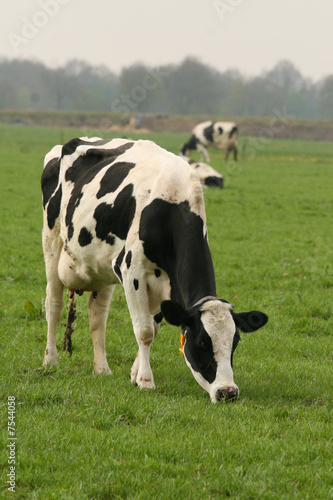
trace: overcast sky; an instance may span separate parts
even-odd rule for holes
[[[251,77],[271,68],[280,60],[288,59],[307,77],[316,80],[333,73],[333,28],[333,0],[114,0],[14,0],[8,1],[0,0],[0,57],[38,60],[52,67],[59,67],[74,58],[84,60],[93,65],[103,64],[118,74],[123,67],[139,62],[152,66],[180,62],[187,56],[193,56],[221,71],[234,68]]]

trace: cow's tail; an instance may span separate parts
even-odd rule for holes
[[[72,341],[71,337],[74,331],[74,329],[73,324],[76,318],[76,311],[75,294],[74,292],[70,292],[70,299],[68,308],[68,312],[65,332],[64,336],[63,349],[65,351],[67,350],[70,357],[72,354]]]

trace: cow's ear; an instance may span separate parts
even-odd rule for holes
[[[161,303],[161,311],[165,319],[171,324],[176,326],[180,326],[184,324],[188,324],[189,317],[185,309],[178,303],[171,300],[166,300]]]
[[[266,324],[268,320],[268,316],[264,313],[259,311],[253,311],[240,313],[236,313],[232,311],[232,315],[236,325],[241,331],[246,332],[252,332],[257,330],[262,327]]]

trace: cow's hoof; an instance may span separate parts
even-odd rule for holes
[[[151,389],[155,389],[154,379],[146,379],[142,377],[141,377],[136,381],[136,385],[140,387],[142,389],[147,389],[145,388]]]
[[[55,366],[56,368],[59,364],[58,354],[52,356],[48,353],[46,351],[43,362],[43,367],[45,368],[49,368]]]
[[[106,367],[94,367],[94,374],[99,375],[112,375],[112,372],[108,366]]]
[[[39,373],[43,375],[49,375],[53,374],[57,371],[58,365],[54,365],[48,364],[47,365],[43,365],[39,368],[34,369],[34,371]]]

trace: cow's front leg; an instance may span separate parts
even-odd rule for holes
[[[147,292],[147,283],[144,276],[133,278],[133,274],[129,272],[123,272],[123,283],[134,331],[139,348],[138,353],[131,370],[131,381],[141,388],[155,388],[154,381],[149,359],[150,348],[155,336],[155,328],[153,316],[149,313],[149,304]]]
[[[138,377],[140,362],[140,347],[137,354],[137,355],[131,369],[130,376],[132,384],[133,383],[138,384],[137,380],[139,379],[141,375]],[[154,337],[155,337],[159,328],[159,324],[154,321]],[[149,362],[149,357],[148,360]]]
[[[200,154],[201,160],[201,161],[203,160],[209,163],[210,161],[210,157],[207,149],[200,143],[198,143],[196,148]]]
[[[137,338],[139,348],[138,353],[131,370],[131,381],[141,388],[149,388],[154,389],[155,385],[149,359],[150,350],[151,342],[150,345],[145,345]]]
[[[89,320],[90,330],[92,335],[94,355],[94,372],[97,374],[107,374],[111,375],[111,371],[108,365],[107,361],[105,345],[105,333],[107,320],[112,296],[115,286],[113,285],[105,288],[97,292],[92,292],[88,300],[89,314]]]

